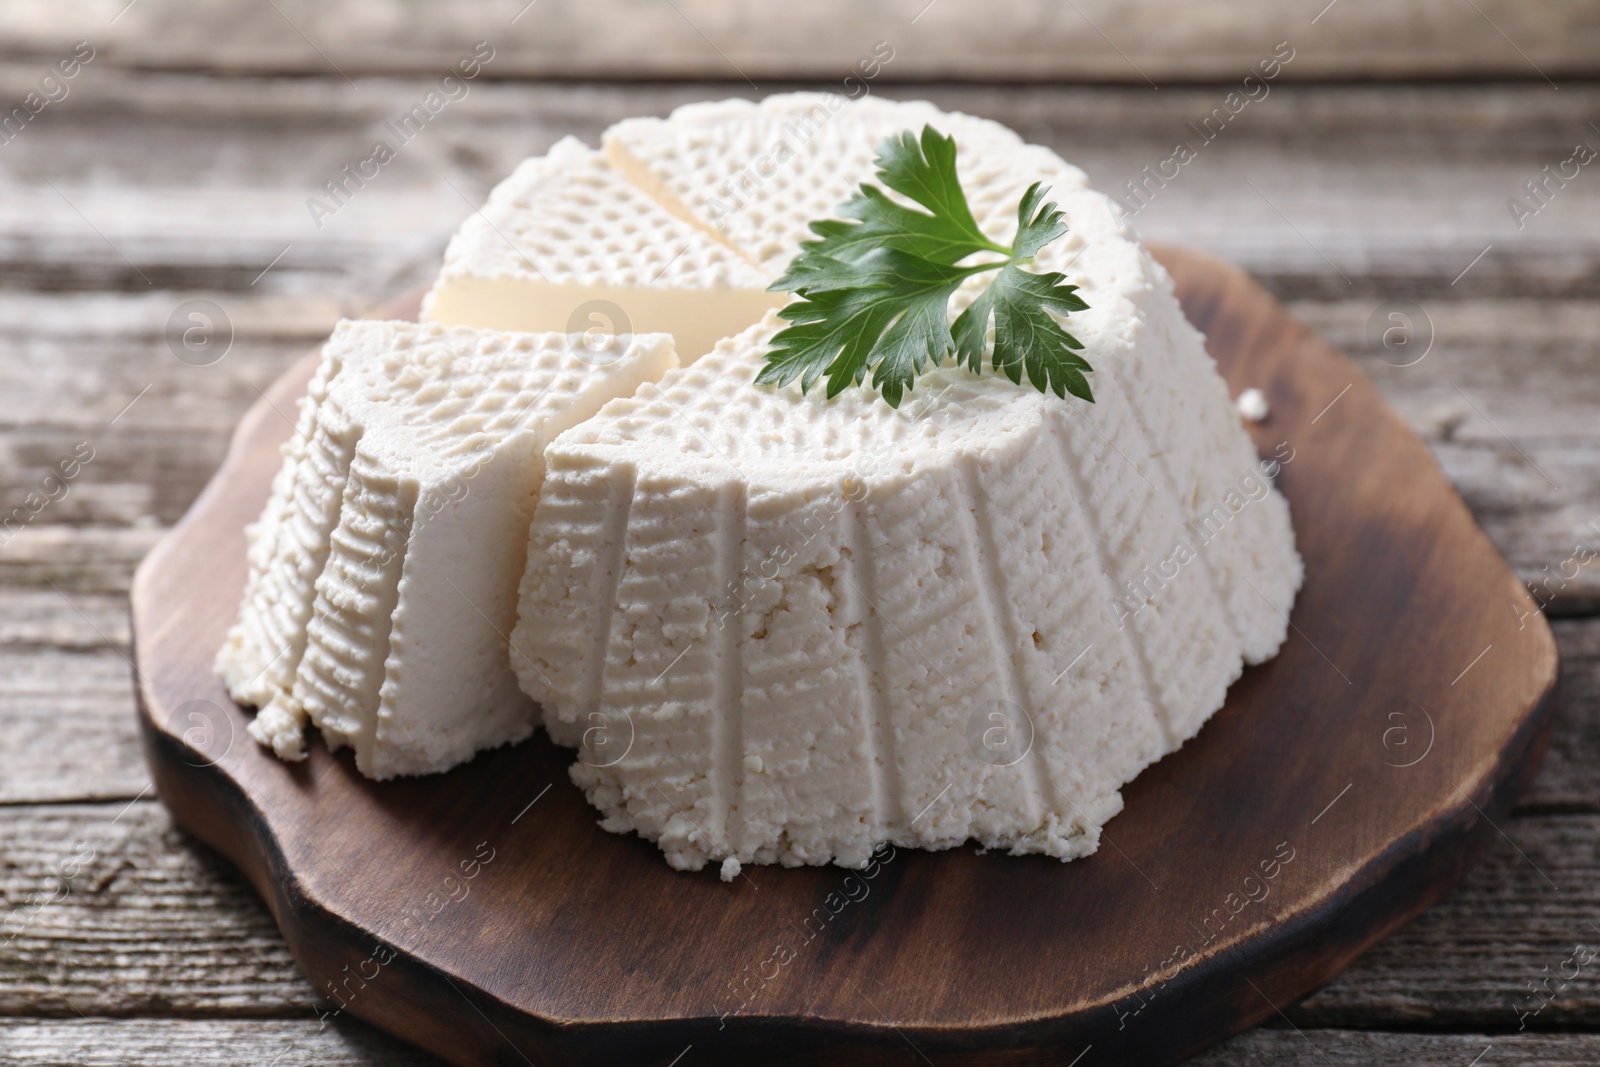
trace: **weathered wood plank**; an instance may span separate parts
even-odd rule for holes
[[[7,909],[0,948],[0,1014],[57,1016],[162,1014],[267,1015],[315,1021],[315,997],[308,981],[299,974],[267,911],[242,880],[218,856],[182,837],[158,803],[147,800],[131,804],[0,808],[0,885]]]
[[[124,345],[125,359],[144,353],[146,344],[159,341],[164,345],[171,329],[172,312],[179,301],[212,293],[215,287],[208,286],[204,292],[154,292],[138,293],[92,292],[64,294],[26,290],[8,291],[0,301],[0,343],[10,346],[0,364],[8,375],[15,366],[27,366],[30,374],[49,371],[54,356],[24,346],[24,342],[46,345],[65,340]],[[321,340],[338,318],[367,312],[372,298],[365,295],[352,304],[325,290],[284,296],[253,290],[227,297],[227,312],[237,337],[259,343],[271,340],[309,344]],[[169,347],[153,351],[163,363],[174,359]]]
[[[229,354],[230,365],[200,368],[181,365],[164,348],[131,358],[128,345],[87,345],[66,350],[44,342],[36,346],[61,357],[35,368],[18,359],[8,364],[18,383],[5,391],[20,404],[15,416],[0,421],[0,540],[43,526],[65,524],[102,526],[167,525],[178,519],[219,466],[236,419],[260,398],[262,388],[314,345],[300,341],[257,346],[246,341]],[[291,407],[283,415],[292,420],[296,414]]]
[[[417,79],[369,79],[354,91],[338,79],[213,80],[191,75],[131,74],[107,69],[3,148],[0,169],[12,179],[0,206],[0,281],[13,287],[90,290],[202,289],[381,299],[430,277],[449,234],[494,180],[565,133],[593,139],[611,121],[693,100],[751,93],[742,85],[611,86],[482,84],[444,111],[333,216],[317,227],[306,204],[340,168],[366,157],[389,119],[419,100],[430,84]],[[1226,87],[1163,90],[897,86],[884,90],[998,118],[1084,166],[1095,183],[1140,208],[1134,223],[1150,239],[1201,247],[1246,266],[1281,296],[1326,298],[1592,296],[1600,292],[1600,182],[1585,168],[1519,229],[1507,200],[1570,156],[1577,140],[1600,141],[1588,123],[1600,109],[1600,87],[1339,87],[1278,85],[1205,142],[1193,127],[1223,103]],[[1196,159],[1136,196],[1125,186],[1171,157],[1179,140],[1198,146]],[[13,64],[2,69],[13,80],[35,76]]]
[[[1521,802],[1524,811],[1544,810],[1587,811],[1600,810],[1600,778],[1594,771],[1600,764],[1600,624],[1592,620],[1556,620],[1552,625],[1562,655],[1562,677],[1557,690],[1555,712],[1556,721],[1550,748],[1541,771]]]
[[[61,295],[12,292],[0,296],[0,394],[8,399],[0,418],[0,545],[20,528],[56,524],[115,526],[176,521],[215,470],[236,420],[289,365],[321,341],[343,312],[357,316],[368,309],[321,298],[216,294],[233,341],[217,362],[201,367],[179,358],[182,331],[192,324],[179,310],[195,293]]]
[[[872,91],[894,99],[928,98],[943,107],[988,115],[1039,141],[1069,131],[1102,149],[1130,139],[1166,145],[1172,135],[1195,137],[1186,122],[1212,116],[1210,149],[1222,149],[1237,139],[1266,141],[1301,150],[1342,141],[1377,147],[1407,145],[1427,155],[1447,153],[1463,162],[1544,146],[1562,147],[1590,121],[1598,88],[1588,81],[1569,84],[1559,93],[1519,83],[1303,85],[1279,78],[1221,128],[1212,111],[1234,87],[1233,80],[1150,91],[1148,87],[984,84],[920,81],[906,86],[875,82]],[[199,153],[195,137],[226,146],[254,139],[264,147],[349,147],[340,135],[395,133],[383,127],[437,86],[431,77],[402,75],[363,77],[354,89],[335,76],[296,78],[104,69],[75,82],[69,100],[44,112],[4,147],[6,168],[34,177],[83,169],[109,146],[84,140],[93,130],[125,143],[149,135],[158,151],[124,160],[134,169],[113,174],[130,185],[144,175],[186,180],[197,186],[248,176],[264,186],[284,176],[323,179],[322,159],[277,152],[255,159],[228,152]],[[498,172],[561,135],[591,136],[612,122],[634,115],[662,115],[685,103],[794,90],[829,91],[827,82],[798,80],[757,89],[719,81],[655,83],[481,80],[446,105],[405,148],[425,151],[442,139],[463,152],[457,162],[465,168],[485,162]],[[15,98],[35,87],[38,66],[0,52],[0,92]],[[508,139],[474,144],[457,135],[472,127],[500,127]],[[125,125],[161,119],[146,130]]]
[[[1600,826],[1592,815],[1575,816],[1525,816],[1500,824],[1505,836],[1491,846],[1483,861],[1448,898],[1373,948],[1340,977],[1287,1014],[1300,1026],[1374,1026],[1487,1027],[1516,1032],[1524,1021],[1530,1030],[1595,1026],[1600,1020],[1600,968],[1593,955],[1568,963],[1578,945],[1600,950],[1600,882],[1594,870]],[[1565,987],[1553,979],[1560,973],[1571,979]],[[1535,984],[1552,978],[1549,990]]]
[[[1600,460],[1591,441],[1559,440],[1517,440],[1496,446],[1437,444],[1434,453],[1471,507],[1479,522],[1554,616],[1592,614],[1600,604],[1600,528]],[[1538,605],[1531,598],[1505,608],[1517,615]]]
[[[291,1021],[255,1020],[123,1019],[59,1019],[0,1020],[0,1047],[7,1063],[20,1067],[172,1067],[179,1064],[197,1067],[442,1067],[438,1059],[355,1020],[338,1020],[324,1027],[312,1019]]]
[[[33,646],[36,650],[73,651],[107,650],[108,646],[126,651],[130,640],[129,613],[126,597],[114,594],[77,594],[66,596],[49,589],[22,589],[0,586],[0,648],[19,651],[15,646]]]
[[[129,1019],[0,1020],[0,1046],[15,1067],[169,1067],[174,1064],[214,1067],[432,1067],[440,1061],[357,1022],[339,1022],[319,1031],[315,1023],[268,1020]],[[1507,1035],[1397,1033],[1347,1030],[1295,1030],[1268,1026],[1240,1036],[1191,1061],[1194,1067],[1364,1067],[1374,1063],[1405,1064],[1415,1067],[1467,1067],[1480,1052],[1491,1051],[1481,1062],[1535,1064],[1545,1067],[1587,1067],[1600,1059],[1600,1036],[1589,1034]]]
[[[1578,1067],[1600,1061],[1600,1036],[1589,1034],[1516,1035],[1463,1033],[1455,1034],[1392,1033],[1346,1030],[1294,1030],[1280,1027],[1257,1028],[1191,1060],[1192,1067],[1367,1067],[1373,1064],[1405,1064],[1414,1067],[1470,1067],[1512,1063],[1545,1067]]]
[[[1352,357],[1427,441],[1484,528],[1553,616],[1600,612],[1600,420],[1600,385],[1593,339],[1600,334],[1600,312],[1592,303],[1426,299],[1419,301],[1296,302],[1291,309],[1307,325]],[[1517,612],[1537,606],[1530,598]]]
[[[34,523],[0,541],[0,585],[43,587],[55,586],[67,592],[126,592],[131,582],[133,570],[162,534],[162,529],[154,526],[113,527],[75,527]]]
[[[7,736],[7,757],[0,765],[0,803],[133,797],[149,786],[149,780],[138,741],[132,701],[132,668],[123,650],[76,652],[0,646],[0,719]]]
[[[8,925],[0,930],[0,1015],[168,1015],[308,1018],[329,1007],[297,971],[265,909],[226,863],[174,831],[161,806],[149,799],[132,804],[0,807],[0,892]],[[1600,912],[1600,880],[1596,874],[1600,816],[1538,816],[1517,817],[1502,826],[1508,835],[1445,901],[1375,947],[1343,976],[1287,1014],[1299,1027],[1487,1027],[1514,1032],[1533,1001],[1528,987],[1561,969],[1579,943],[1600,947],[1600,935],[1589,925]],[[1526,1023],[1535,1031],[1600,1025],[1600,981],[1594,962]]]
[[[1003,19],[978,0],[820,0],[785,10],[780,20],[756,1],[679,0],[675,3],[480,0],[448,4],[381,0],[328,4],[297,0],[260,5],[239,1],[208,5],[202,14],[179,0],[144,0],[119,16],[127,0],[15,0],[5,6],[0,32],[11,48],[52,55],[82,37],[98,43],[108,63],[164,67],[355,74],[373,70],[443,70],[479,38],[494,42],[496,76],[712,77],[730,80],[846,76],[879,39],[896,49],[888,77],[1147,82],[1239,78],[1285,37],[1305,49],[1293,76],[1314,78],[1457,76],[1559,77],[1593,72],[1600,37],[1579,0],[1478,0],[1482,15],[1442,0],[1395,5],[1378,0],[1346,0],[1330,11],[1321,4],[1284,6],[1265,0],[1229,0],[1198,7],[1173,0],[1084,0],[1076,6],[1033,0],[1010,4]]]

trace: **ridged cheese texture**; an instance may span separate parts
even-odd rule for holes
[[[682,870],[719,862],[727,879],[745,863],[861,865],[879,843],[942,849],[966,842],[1069,859],[1093,852],[1128,780],[1199,731],[1246,664],[1267,659],[1281,646],[1302,573],[1284,499],[1272,489],[1199,335],[1182,316],[1168,277],[1076,167],[988,122],[880,100],[833,108],[824,96],[698,105],[614,127],[603,140],[611,164],[672,211],[774,273],[787,264],[811,219],[828,216],[865,179],[881,136],[929,123],[956,136],[962,181],[985,232],[1009,241],[1019,196],[1036,179],[1049,184],[1071,230],[1039,255],[1038,268],[1066,271],[1091,306],[1070,321],[1095,369],[1093,405],[947,366],[921,379],[898,411],[864,388],[830,399],[751,384],[778,320],[774,315],[556,439],[530,536],[512,663],[555,741],[580,749],[573,775],[612,830],[641,833]]]
[[[566,332],[591,336],[591,345],[605,345],[611,337],[639,332],[671,331],[686,363],[709,350],[718,339],[739,331],[785,298],[766,289],[773,277],[703,230],[667,212],[608,165],[601,154],[571,137],[555,144],[548,155],[527,160],[493,191],[484,207],[470,215],[448,246],[443,272],[425,300],[423,318],[430,321],[505,330]]]
[[[351,745],[362,773],[378,778],[443,770],[485,748],[526,737],[535,723],[533,709],[515,684],[506,644],[516,615],[516,585],[525,563],[526,534],[542,475],[542,451],[554,436],[677,365],[670,336],[637,334],[625,351],[597,358],[563,334],[502,333],[436,325],[342,321],[326,346],[262,518],[250,531],[249,574],[241,614],[218,657],[218,668],[235,699],[260,709],[249,731],[285,759],[304,757],[303,727],[309,715],[332,748]]]

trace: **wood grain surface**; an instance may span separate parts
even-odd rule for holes
[[[251,1022],[174,1019],[170,1021],[83,1019],[21,1024],[0,1020],[0,1045],[17,1067],[52,1067],[65,1061],[89,1067],[170,1067],[175,1063],[205,1067],[279,1067],[287,1063],[334,1067],[361,1067],[380,1063],[388,1067],[438,1067],[438,1059],[359,1024],[273,1021]],[[1600,1058],[1600,1039],[1592,1035],[1527,1035],[1403,1034],[1340,1030],[1315,1031],[1314,1036],[1286,1029],[1254,1031],[1192,1061],[1195,1067],[1361,1067],[1372,1064],[1404,1063],[1412,1067],[1461,1067],[1487,1051],[1519,1064],[1535,1063],[1552,1067],[1589,1067]]]
[[[1284,77],[1313,78],[1498,76],[1538,80],[1595,74],[1600,30],[1585,0],[1411,0],[1346,0],[1282,3],[1271,0],[1209,0],[1203,5],[1174,0],[1012,0],[998,13],[987,0],[816,0],[778,10],[758,0],[459,0],[447,4],[397,0],[271,0],[216,0],[200,6],[178,0],[10,0],[0,8],[0,34],[15,49],[51,54],[86,39],[103,49],[108,62],[134,66],[353,76],[375,70],[446,71],[480,39],[496,48],[487,77],[717,78],[755,85],[776,79],[844,80],[883,42],[893,57],[877,76],[888,80],[975,79],[1137,83],[1147,87],[1187,80],[1237,81],[1286,40],[1296,50]]]
[[[310,375],[306,360],[272,387],[241,424],[222,469],[191,512],[142,564],[132,592],[142,730],[158,790],[180,824],[239,863],[266,899],[303,969],[352,1012],[460,1064],[492,1064],[515,1055],[562,1062],[668,1063],[689,1044],[708,1062],[911,1063],[933,1054],[953,1063],[1170,1063],[1272,1015],[1337,973],[1368,945],[1441,896],[1486,841],[1544,750],[1557,658],[1544,620],[1485,611],[1519,587],[1422,445],[1354,366],[1312,336],[1244,274],[1198,254],[1164,251],[1184,304],[1236,392],[1251,383],[1268,393],[1275,414],[1254,431],[1260,450],[1279,455],[1307,573],[1284,651],[1243,678],[1202,736],[1134,781],[1100,855],[1074,864],[893,849],[865,871],[756,869],[732,883],[669,871],[646,842],[604,833],[565,773],[572,756],[542,739],[483,756],[446,776],[373,784],[318,746],[305,766],[284,766],[245,738],[246,715],[226,698],[210,667],[243,583],[243,526],[259,510],[289,427],[281,415]],[[459,1000],[484,1016],[485,1029],[458,1025]]]
[[[72,39],[103,46],[70,91],[0,151],[0,511],[17,508],[73,443],[91,441],[98,457],[59,499],[0,547],[0,913],[27,932],[0,936],[0,1058],[31,1064],[226,1063],[297,1065],[437,1062],[342,1015],[323,1028],[317,1014],[336,1006],[300,975],[264,907],[227,864],[173,828],[151,793],[134,732],[124,599],[134,566],[216,470],[239,415],[342,314],[359,314],[431,276],[449,231],[515,162],[569,132],[590,140],[615,119],[751,90],[706,46],[672,60],[684,84],[517,80],[516,54],[540,55],[537,41],[501,50],[505,74],[481,82],[321,231],[310,225],[304,202],[333,172],[368,148],[384,117],[421,99],[457,38],[367,26],[377,59],[341,51],[353,89],[291,27],[239,21],[237,6],[163,7],[135,33],[133,7],[23,0],[0,6],[0,97],[15,105]],[[1564,658],[1552,747],[1543,772],[1480,864],[1443,902],[1381,942],[1312,998],[1204,1056],[1204,1064],[1473,1063],[1586,1064],[1599,1060],[1600,986],[1587,968],[1517,1033],[1529,986],[1557,969],[1600,920],[1600,713],[1600,568],[1571,566],[1576,550],[1600,545],[1599,323],[1600,189],[1589,169],[1518,230],[1506,201],[1583,139],[1599,146],[1600,89],[1582,73],[1596,53],[1584,31],[1548,4],[1476,3],[1511,40],[1458,0],[1380,15],[1432,11],[1428,33],[1367,37],[1363,6],[1340,0],[1314,26],[1350,43],[1344,74],[1304,31],[1285,73],[1134,220],[1145,236],[1205,248],[1248,268],[1313,329],[1355,361],[1421,436],[1500,551],[1540,586]],[[1229,66],[1259,42],[1248,19],[1215,19],[1214,83],[1179,87],[1146,54],[1130,52],[1162,88],[1135,81],[1112,46],[1081,26],[1041,47],[1088,57],[1076,70],[1130,84],[946,84],[934,58],[968,49],[920,35],[951,0],[939,0],[881,75],[881,92],[996,117],[1079,162],[1108,190],[1162,159],[1243,75]],[[169,316],[182,300],[214,299],[236,326],[229,355],[208,368],[181,365],[168,348]],[[1369,319],[1391,298],[1421,305],[1435,341],[1424,361],[1404,368],[1368,334]],[[1370,57],[1388,64],[1400,48],[1427,60],[1390,83],[1289,84],[1357,76]],[[57,872],[81,840],[99,856],[61,897]],[[1077,4],[1127,52],[1116,9]],[[1417,84],[1448,69],[1512,78],[1496,83]],[[1037,76],[974,49],[1004,80]],[[1578,81],[1556,69],[1550,46],[1577,55]],[[1522,63],[1518,46],[1557,80],[1558,92]],[[320,33],[301,8],[277,0],[301,27]],[[1310,20],[1325,4],[1267,13]]]

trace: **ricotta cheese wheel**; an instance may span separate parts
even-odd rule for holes
[[[374,778],[447,769],[485,748],[528,735],[535,720],[511,673],[506,643],[516,612],[515,588],[524,567],[526,534],[541,478],[543,448],[555,435],[677,365],[670,336],[637,334],[622,353],[598,361],[564,334],[503,333],[437,325],[341,322],[326,347],[262,519],[252,528],[246,596],[216,665],[236,700],[261,709],[249,731],[285,759],[304,757],[303,727],[308,713],[333,747],[353,745],[359,769]]]
[[[1063,210],[1070,232],[1038,255],[1038,269],[1067,272],[1091,306],[1068,322],[1095,368],[1092,406],[948,366],[921,379],[897,412],[864,388],[830,399],[751,384],[779,320],[773,316],[555,440],[531,534],[512,661],[554,740],[580,748],[573,775],[612,828],[656,840],[674,866],[864,862],[880,842],[939,849],[966,842],[1069,859],[1092,852],[1127,780],[1198,732],[1245,665],[1276,653],[1302,573],[1284,499],[1272,489],[1199,335],[1182,316],[1166,272],[1145,253],[1109,199],[1087,188],[1083,171],[985,121],[877,99],[831,111],[825,96],[689,106],[664,119],[627,120],[603,138],[609,161],[666,207],[776,274],[789,262],[812,219],[828,217],[872,171],[881,137],[928,123],[956,137],[961,181],[985,233],[1010,241],[1022,192],[1040,180]],[[952,303],[955,315],[988,279],[978,277]]]
[[[442,273],[424,301],[424,320],[494,329],[591,335],[590,347],[603,348],[634,332],[669,331],[686,362],[709,350],[718,339],[743,329],[786,297],[766,290],[773,277],[699,228],[667,212],[607,164],[601,154],[569,136],[553,146],[548,155],[527,160],[494,189],[483,208],[470,216],[449,244]]]

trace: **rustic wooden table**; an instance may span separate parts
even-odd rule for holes
[[[612,120],[705,98],[834,83],[882,39],[896,52],[871,87],[997,118],[1085,166],[1096,185],[1115,192],[1189,142],[1195,157],[1147,191],[1134,222],[1148,238],[1209,249],[1253,271],[1314,329],[1356,359],[1420,431],[1495,543],[1534,586],[1565,656],[1555,739],[1543,772],[1486,858],[1454,893],[1280,1019],[1202,1056],[1203,1064],[1581,1064],[1600,1060],[1600,787],[1600,305],[1600,104],[1598,20],[1575,4],[1318,2],[1292,14],[1255,0],[1228,0],[1199,22],[1185,4],[1018,4],[1005,19],[963,0],[819,4],[797,27],[775,25],[751,2],[533,4],[513,0],[213,3],[201,15],[177,0],[8,0],[0,15],[0,102],[26,109],[0,132],[0,971],[0,1062],[28,1064],[400,1064],[437,1062],[346,1017],[320,1021],[329,1005],[295,968],[266,910],[224,862],[175,831],[150,789],[134,733],[125,595],[133,566],[211,476],[239,414],[342,315],[359,315],[430,278],[450,231],[514,163],[569,132],[591,140]],[[495,41],[496,58],[367,184],[317,220],[307,204],[344,165],[357,163],[478,38]],[[1197,126],[1282,39],[1295,51],[1286,74],[1205,138]],[[193,310],[222,325],[200,359],[182,345]],[[81,39],[93,50],[70,79],[43,80]],[[1449,82],[1348,80],[1414,75],[1459,78]],[[1533,597],[1504,604],[1508,614],[1539,610]]]

